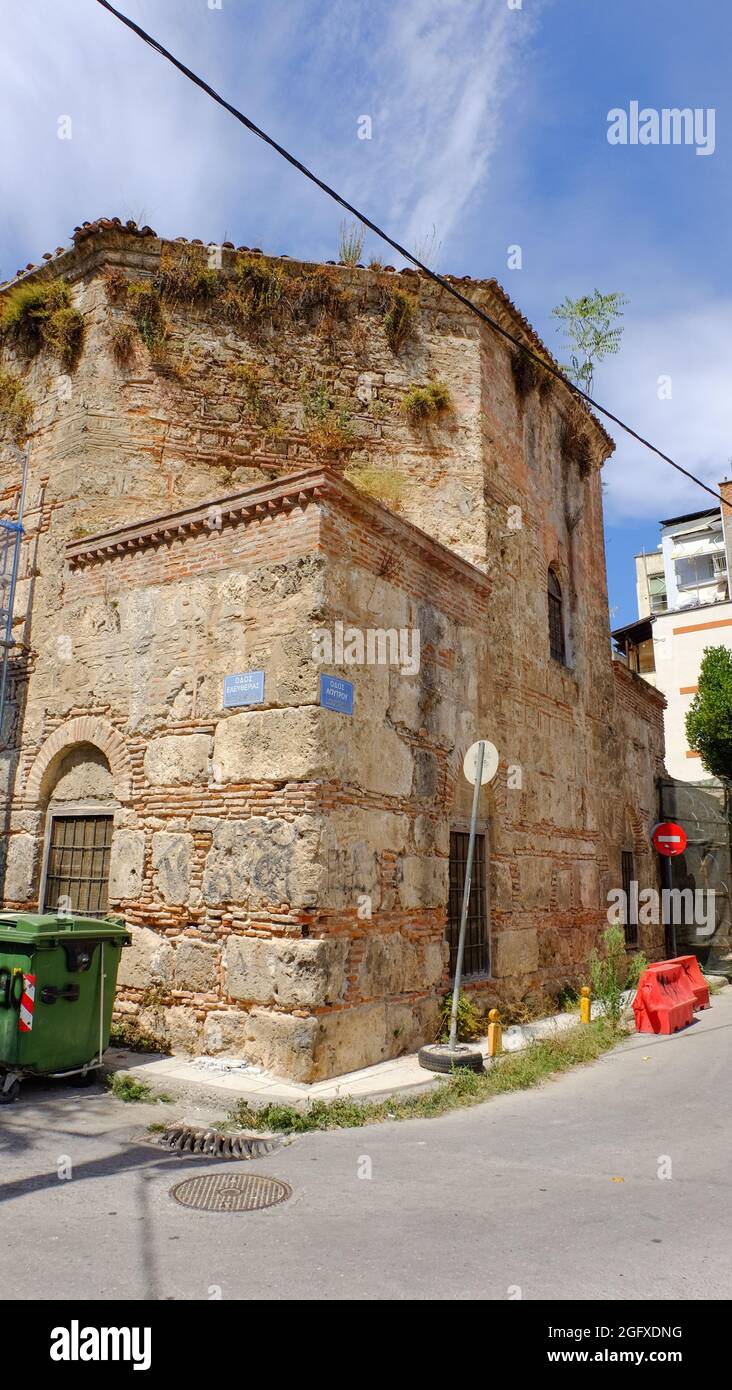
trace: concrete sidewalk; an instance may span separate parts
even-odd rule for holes
[[[444,1077],[427,1072],[419,1065],[416,1054],[410,1054],[329,1079],[307,1084],[284,1080],[240,1059],[213,1057],[161,1057],[112,1048],[105,1054],[105,1071],[122,1072],[150,1085],[154,1092],[164,1092],[178,1099],[230,1105],[239,1100],[260,1106],[273,1102],[304,1108],[314,1099],[329,1100],[346,1097],[362,1100],[376,1100],[403,1094],[417,1094],[435,1087]],[[579,1023],[578,1013],[566,1012],[530,1023],[505,1027],[503,1035],[504,1051],[520,1051],[534,1041],[571,1028]],[[481,1038],[474,1043],[487,1059],[487,1038]],[[599,1007],[593,1003],[593,1018],[599,1015]]]

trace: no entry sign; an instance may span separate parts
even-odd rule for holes
[[[661,855],[671,857],[682,854],[687,846],[687,835],[683,828],[676,823],[669,821],[656,824],[651,833],[651,841],[654,848]]]

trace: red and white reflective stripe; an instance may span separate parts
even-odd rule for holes
[[[23,990],[20,1003],[19,1032],[31,1032],[33,1027],[36,975],[23,974]]]

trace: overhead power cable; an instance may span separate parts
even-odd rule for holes
[[[102,6],[256,136],[272,148],[285,160],[376,235],[490,327],[495,332],[511,343],[540,367],[561,381],[573,393],[643,446],[721,503],[723,499],[719,493],[664,452],[567,378],[563,372],[514,336],[464,294],[425,264],[318,176],[284,147],[229,102],[203,79],[190,69],[144,29],[105,0],[95,0]]]

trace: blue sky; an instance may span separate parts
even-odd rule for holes
[[[497,278],[561,357],[550,309],[567,294],[621,289],[628,297],[622,352],[596,374],[597,397],[713,485],[732,470],[729,232],[732,196],[728,57],[732,47],[732,10],[710,0],[521,0],[427,0],[219,0],[126,0],[121,7],[409,246],[418,246],[435,230],[438,270]],[[340,211],[90,0],[1,0],[4,42],[0,60],[0,279],[68,239],[75,224],[104,214],[144,219],[162,234],[195,236],[325,259],[336,255]],[[657,545],[657,519],[707,506],[706,496],[613,428],[619,448],[604,470],[610,600],[614,625],[635,617],[633,554]],[[607,113],[634,100],[642,106],[715,108],[715,153],[702,157],[686,145],[610,146]],[[522,246],[522,269],[507,269],[507,247]],[[372,140],[358,140],[358,118],[372,118]],[[58,120],[71,116],[72,139],[58,140]],[[658,377],[671,377],[672,399],[658,398]]]

